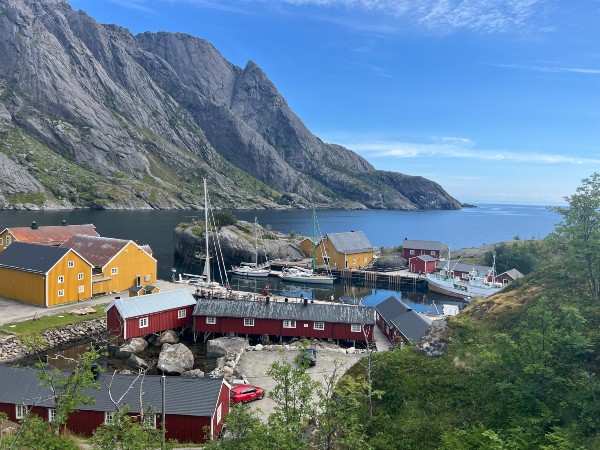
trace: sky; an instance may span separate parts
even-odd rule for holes
[[[121,25],[135,34],[146,31],[184,32],[211,42],[226,59],[243,68],[250,59],[259,65],[307,127],[325,142],[343,145],[367,159],[375,168],[426,177],[437,182],[459,201],[471,203],[505,202],[555,205],[574,193],[582,180],[600,169],[600,0],[136,0],[67,0],[75,10],[82,9],[99,22]]]

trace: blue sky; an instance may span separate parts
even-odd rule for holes
[[[101,23],[115,23],[137,33],[145,31],[185,32],[209,41],[231,62],[242,67],[251,59],[261,67],[311,131],[325,141],[346,146],[369,160],[376,168],[423,176],[438,182],[460,201],[556,204],[575,191],[581,180],[600,169],[600,0],[304,0],[68,0],[74,9],[82,9]]]

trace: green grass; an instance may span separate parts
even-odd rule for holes
[[[97,305],[92,307],[97,313],[80,316],[73,315],[68,312],[58,312],[50,315],[42,316],[38,318],[25,320],[25,321],[2,325],[0,329],[9,332],[14,333],[20,338],[35,334],[39,334],[46,330],[59,328],[93,319],[104,317],[104,309],[108,304]]]

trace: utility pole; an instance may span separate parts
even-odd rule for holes
[[[165,384],[166,380],[164,373],[163,373],[161,381],[162,393],[162,402],[161,425],[161,450],[165,450],[166,430],[166,418],[165,414],[166,410],[166,403],[165,398],[166,388]]]

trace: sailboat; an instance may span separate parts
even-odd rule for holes
[[[258,265],[258,226],[257,219],[255,216],[255,235],[254,258],[254,262],[243,262],[238,266],[232,266],[231,272],[236,275],[240,276],[253,277],[267,277],[270,275],[269,262],[265,263],[262,267]]]
[[[285,268],[282,272],[280,276],[283,280],[288,281],[311,284],[334,284],[335,277],[328,275],[318,274],[316,270],[316,211],[313,207],[313,229],[312,252],[312,264],[311,269],[296,267]]]

